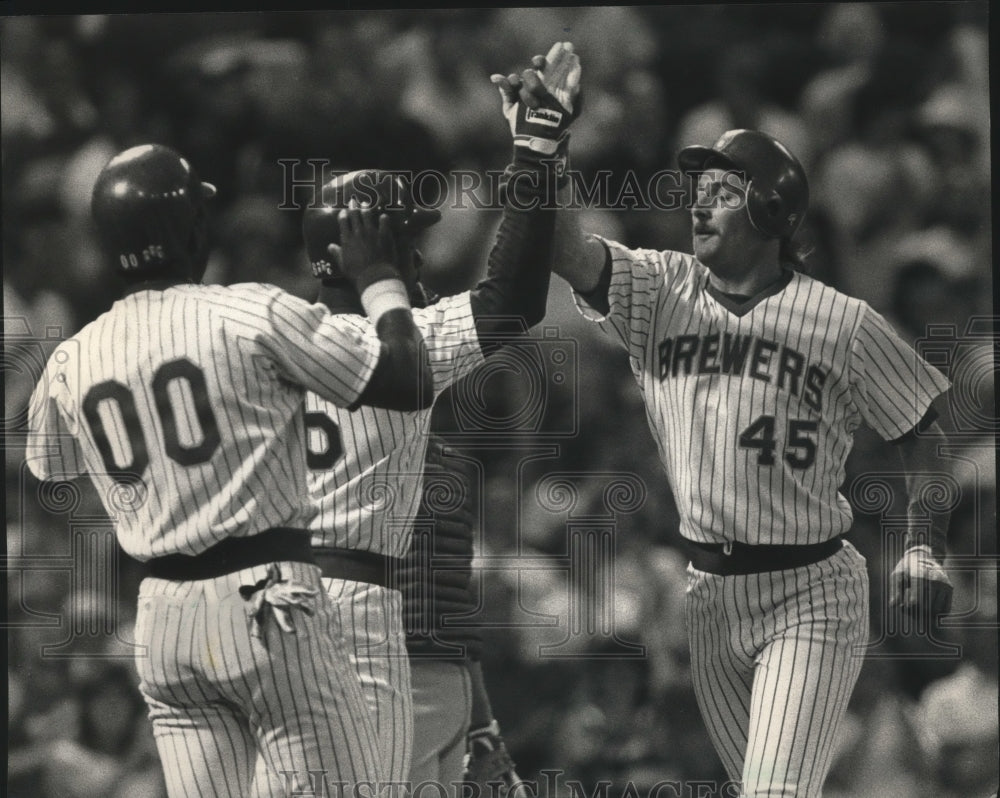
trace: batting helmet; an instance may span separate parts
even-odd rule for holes
[[[141,274],[166,272],[200,278],[207,260],[208,234],[205,201],[216,194],[215,186],[201,181],[192,166],[174,150],[160,144],[147,144],[130,148],[113,157],[99,175],[92,191],[91,208],[101,246],[116,268],[128,274]]]
[[[329,244],[340,244],[339,211],[347,207],[351,199],[374,208],[382,210],[389,215],[391,228],[399,235],[413,236],[440,220],[441,214],[438,210],[420,208],[413,200],[407,182],[400,174],[367,168],[338,176],[322,186],[322,206],[306,208],[303,218],[303,235],[308,255],[314,274],[319,277],[342,277],[337,265],[331,262],[328,250]]]
[[[703,171],[715,162],[744,173],[747,180],[747,211],[753,227],[767,236],[775,238],[787,238],[792,236],[801,224],[809,205],[809,190],[805,171],[795,156],[781,143],[771,136],[756,130],[737,129],[725,132],[712,147],[690,146],[683,148],[678,154],[678,163],[684,173]]]

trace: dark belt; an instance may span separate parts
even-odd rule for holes
[[[839,536],[818,544],[796,545],[752,545],[734,541],[726,544],[708,544],[686,540],[686,548],[692,564],[696,569],[718,575],[741,575],[797,568],[824,560],[841,549],[843,545],[843,538]]]
[[[337,548],[315,548],[314,553],[315,559],[322,571],[322,576],[326,578],[363,582],[395,589],[399,587],[397,575],[400,565],[399,558],[389,556],[369,551]]]
[[[301,529],[278,527],[250,536],[228,538],[196,555],[174,554],[151,559],[145,563],[148,575],[157,578],[179,581],[190,581],[214,578],[250,567],[275,562],[290,561],[315,564],[315,558],[312,551],[310,532]]]

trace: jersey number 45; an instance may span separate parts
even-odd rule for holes
[[[816,455],[816,442],[811,434],[818,432],[818,421],[791,418],[788,422],[784,450],[784,459],[794,469],[806,469],[813,465]],[[738,441],[740,448],[758,450],[757,464],[761,466],[773,466],[776,462],[775,450],[779,444],[775,439],[776,419],[772,415],[761,415],[739,435]]]

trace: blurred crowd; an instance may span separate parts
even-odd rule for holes
[[[0,21],[8,555],[14,565],[9,578],[9,795],[19,798],[158,798],[164,794],[156,754],[128,654],[139,568],[125,557],[91,542],[88,530],[108,528],[87,483],[70,495],[52,496],[27,476],[17,435],[44,351],[110,306],[118,288],[98,256],[88,216],[91,183],[109,157],[128,146],[155,140],[178,148],[219,191],[208,282],[267,281],[312,300],[315,289],[299,237],[300,213],[287,207],[288,159],[321,159],[329,169],[496,170],[509,159],[509,133],[488,75],[517,69],[556,40],[572,40],[583,64],[584,112],[572,127],[571,166],[586,175],[609,169],[612,192],[629,171],[641,177],[673,166],[680,145],[709,143],[730,127],[753,127],[774,134],[800,157],[810,177],[812,205],[800,235],[811,274],[874,305],[917,347],[935,351],[955,385],[945,424],[961,441],[952,547],[967,565],[954,570],[959,625],[937,630],[938,638],[883,634],[885,519],[899,511],[900,489],[881,502],[850,492],[857,520],[850,537],[871,565],[873,642],[839,740],[826,794],[834,798],[974,798],[996,790],[998,778],[995,492],[991,235],[987,3],[806,4],[12,17]],[[479,448],[487,481],[479,498],[487,679],[499,721],[523,778],[556,767],[591,791],[600,780],[645,789],[659,781],[724,780],[690,689],[682,609],[686,562],[678,547],[677,518],[625,357],[576,316],[563,281],[553,278],[539,374],[513,357],[462,393],[446,393],[435,417],[439,430],[457,442],[483,418],[511,418],[522,434]],[[440,294],[464,290],[481,277],[500,213],[443,203],[444,220],[424,234],[425,282]],[[687,211],[591,208],[587,227],[632,246],[691,250]],[[844,486],[876,471],[898,489],[893,450],[861,431]],[[589,581],[577,577],[569,564],[607,544],[614,550]],[[570,634],[569,617],[599,616],[593,634]],[[526,555],[554,563],[551,569],[517,569],[516,556]],[[101,565],[82,576],[70,566],[87,558]],[[542,793],[569,796],[571,787],[542,783]],[[549,351],[566,352],[557,380]]]

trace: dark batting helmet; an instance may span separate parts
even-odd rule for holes
[[[307,208],[304,213],[302,225],[307,254],[315,276],[325,278],[343,277],[338,264],[330,257],[329,244],[340,244],[339,211],[348,207],[351,199],[386,212],[400,247],[412,247],[412,237],[441,219],[440,210],[420,208],[412,198],[408,183],[399,173],[373,169],[365,169],[337,176],[323,186],[321,206]],[[412,274],[401,268],[403,278],[411,290],[411,298],[416,306],[423,293],[419,285],[419,253],[414,252]],[[419,304],[427,302],[425,298]]]
[[[756,130],[737,129],[725,132],[712,147],[688,146],[678,152],[678,163],[684,173],[703,171],[713,165],[720,165],[744,173],[747,181],[747,211],[752,225],[763,234],[775,238],[790,238],[801,224],[809,204],[808,181],[803,167],[786,146],[771,136]]]
[[[92,193],[91,208],[101,246],[115,267],[126,274],[169,274],[200,279],[207,259],[208,231],[205,202],[217,192],[213,185],[201,181],[193,167],[179,154],[168,147],[157,144],[146,144],[127,149],[111,159],[98,176]]]

